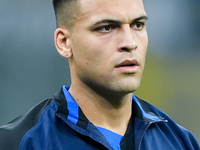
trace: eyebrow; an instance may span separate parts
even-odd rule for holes
[[[92,25],[94,26],[105,23],[116,24],[122,24],[122,21],[113,19],[105,19],[98,21]],[[132,24],[138,21],[143,19],[146,20],[149,18],[145,15],[142,16],[138,17],[132,20],[131,23]]]

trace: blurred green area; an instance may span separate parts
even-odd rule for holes
[[[200,132],[199,128],[200,120],[200,108],[199,110],[200,104],[200,64],[198,56],[186,56],[182,57],[174,56],[167,56],[167,55],[160,57],[155,56],[151,55],[147,55],[146,64],[140,88],[134,94],[147,101],[151,103],[167,113],[171,117],[179,124],[191,131],[199,139]]]

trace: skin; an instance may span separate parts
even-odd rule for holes
[[[132,94],[139,87],[145,63],[145,59],[148,42],[148,38],[145,25],[146,21],[146,13],[144,9],[142,0],[79,0],[80,13],[74,18],[73,30],[69,30],[65,27],[59,28],[55,31],[55,44],[60,55],[68,59],[69,63],[72,83],[69,91],[86,116],[93,124],[110,130],[119,134],[124,135],[127,128],[128,123],[131,116]],[[127,61],[133,61],[133,60],[138,62],[137,66],[132,67],[124,66],[119,67],[122,62]]]

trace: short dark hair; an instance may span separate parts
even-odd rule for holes
[[[53,5],[56,19],[56,23],[57,27],[66,27],[70,29],[72,28],[73,24],[73,19],[77,13],[78,12],[79,12],[78,2],[77,1],[79,0],[52,0]]]

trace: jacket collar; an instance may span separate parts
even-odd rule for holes
[[[58,94],[55,95],[54,98],[58,106],[57,114],[63,116],[73,123],[86,129],[89,121],[83,113],[79,106],[78,106],[73,98],[68,91],[69,89],[69,87],[63,86]],[[133,109],[132,116],[134,116],[142,120],[147,123],[157,122],[164,121],[164,118],[161,117],[156,115],[151,111],[149,109],[144,102],[144,101],[133,95],[133,102],[134,100],[132,111]]]
[[[137,117],[142,120],[148,123],[151,122],[157,122],[164,121],[166,120],[162,117],[157,115],[148,108],[144,101],[137,97],[138,96],[133,95],[133,101],[136,103],[133,103],[133,110],[135,110],[134,112],[136,117]]]

